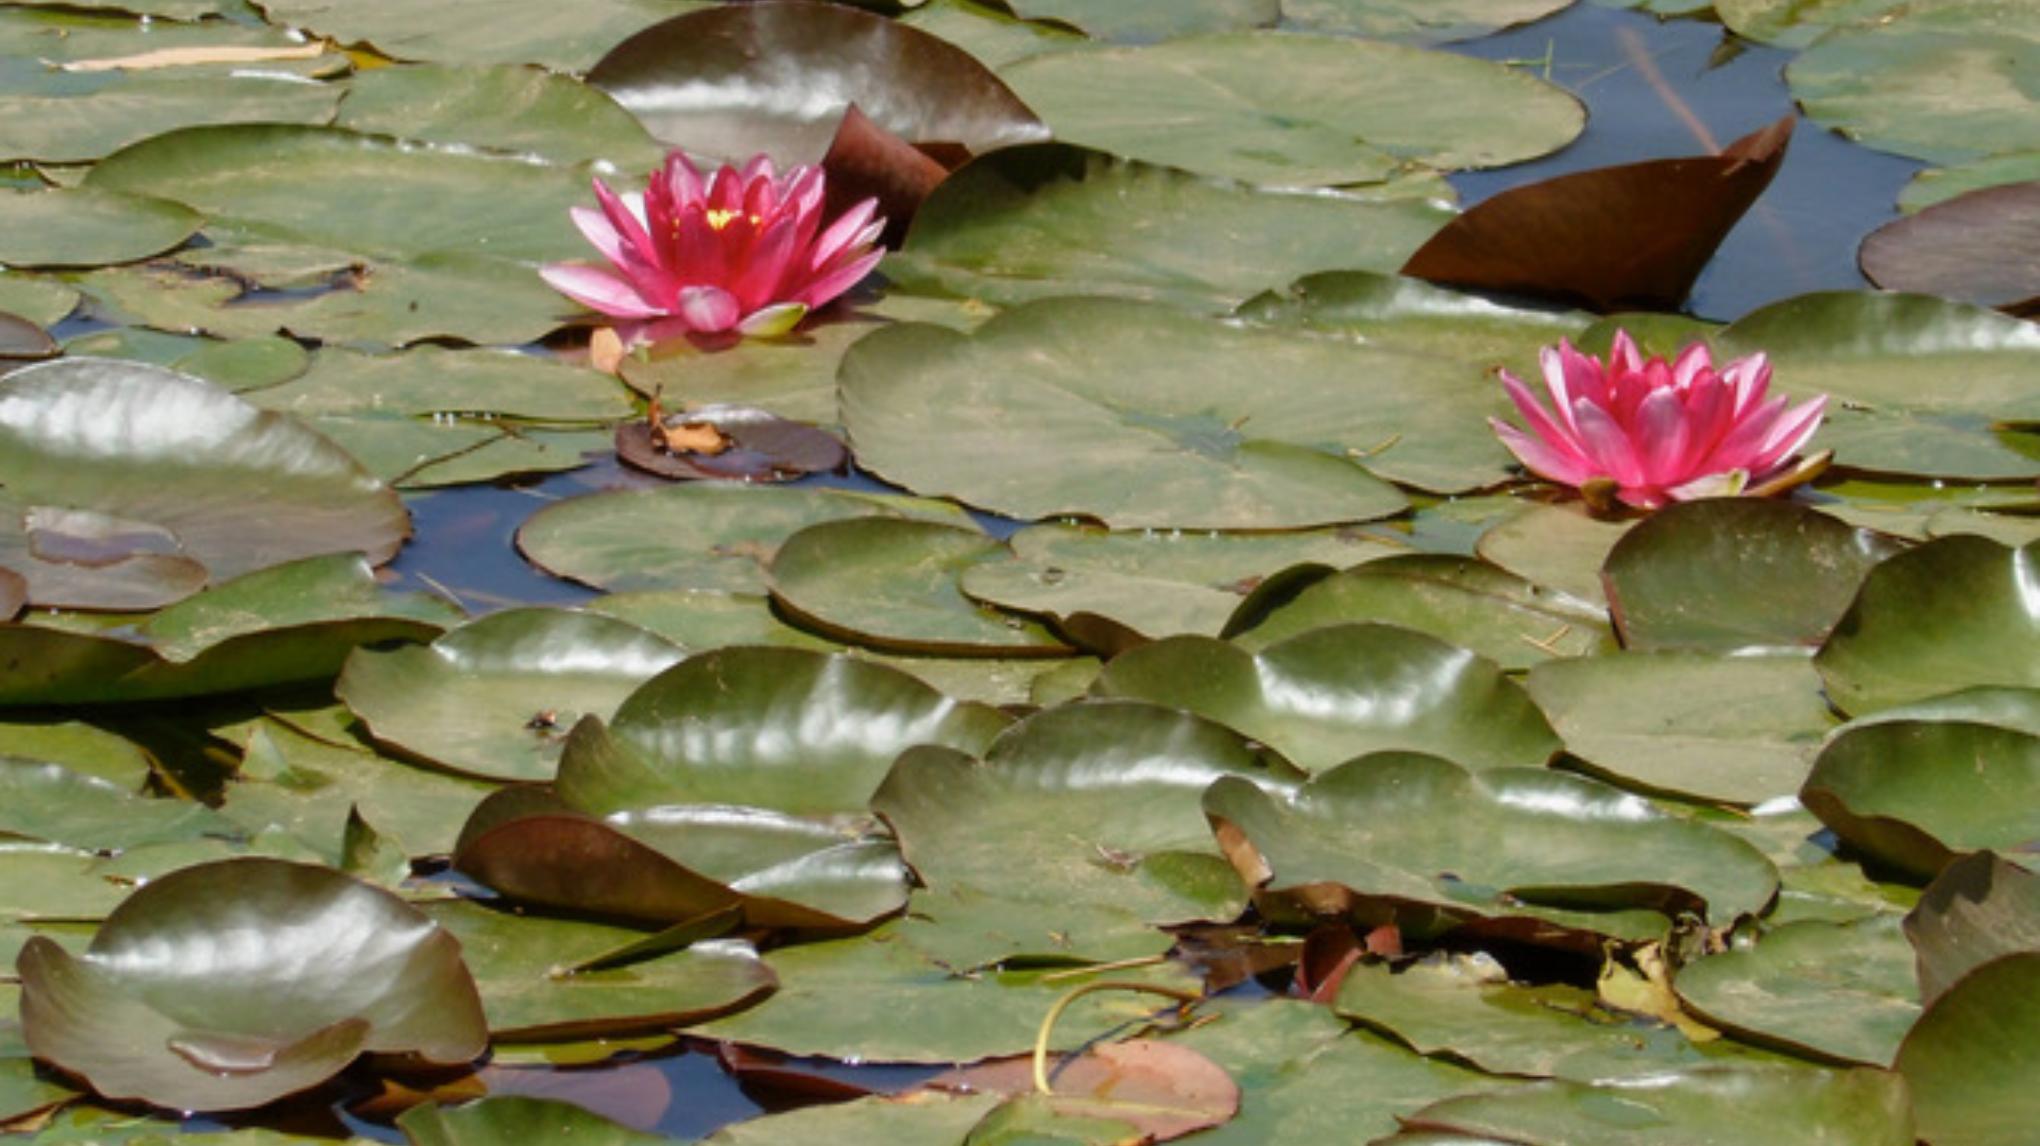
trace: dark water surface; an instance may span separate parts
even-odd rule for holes
[[[1795,110],[1781,77],[1790,52],[1734,42],[1715,23],[1693,20],[1666,21],[1583,1],[1551,19],[1449,49],[1463,54],[1518,62],[1583,98],[1592,113],[1586,133],[1566,150],[1537,162],[1450,178],[1467,205],[1518,184],[1591,167],[1705,153]],[[1920,164],[1859,147],[1803,121],[1777,180],[1728,240],[1697,286],[1690,308],[1701,317],[1727,321],[1766,303],[1810,291],[1864,287],[1854,254],[1863,235],[1894,216],[1896,194]],[[448,590],[475,614],[518,604],[575,604],[595,596],[589,589],[549,577],[523,562],[514,549],[515,528],[532,513],[552,501],[602,490],[663,484],[605,459],[585,469],[518,487],[468,487],[409,498],[418,533],[391,566],[410,587]],[[693,1138],[781,1103],[771,1095],[753,1096],[722,1070],[711,1053],[684,1049],[648,1059],[665,1078],[673,1095],[657,1131]],[[833,1067],[831,1073],[886,1088],[913,1081],[895,1068]],[[812,483],[884,489],[864,476],[810,479]],[[358,1133],[400,1141],[390,1128],[353,1123]],[[573,1095],[571,1075],[560,1073],[561,1097]],[[603,1088],[591,1081],[589,1099]]]

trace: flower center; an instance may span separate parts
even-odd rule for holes
[[[739,218],[745,217],[745,213],[739,210],[719,209],[705,211],[705,218],[712,230],[720,231],[726,228],[728,224]],[[761,221],[758,216],[753,215],[748,217],[751,224],[755,226]]]

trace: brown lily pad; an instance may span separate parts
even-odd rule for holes
[[[1986,188],[1957,196],[1881,227],[1866,238],[1859,251],[1859,263],[1867,278],[1886,289],[1933,295],[1995,308],[2020,317],[2040,317],[2040,179]]]
[[[821,165],[826,173],[825,216],[835,219],[866,198],[878,199],[877,215],[887,221],[882,240],[890,247],[898,249],[919,206],[953,169],[969,158],[969,152],[952,146],[942,149],[947,155],[917,146],[878,125],[853,102],[845,112]]]
[[[1043,1103],[1052,1117],[1111,1120],[1135,1126],[1144,1142],[1167,1141],[1226,1123],[1239,1111],[1240,1088],[1220,1066],[1187,1046],[1150,1039],[1101,1044],[1070,1060],[1051,1066],[1049,1078],[1054,1094],[1042,1095],[1033,1089],[1032,1057],[1022,1056],[989,1060],[948,1072],[931,1081],[926,1089],[972,1093],[992,1092]]]
[[[61,352],[58,343],[39,325],[23,317],[7,312],[0,312],[0,372],[4,372],[10,363],[36,360],[54,356]]]
[[[635,468],[677,480],[714,479],[774,482],[837,469],[847,461],[848,451],[839,439],[815,427],[785,419],[755,406],[714,405],[687,412],[626,423],[618,427],[614,440],[619,460]]]
[[[1403,265],[1402,273],[1443,285],[1581,301],[1602,312],[1677,308],[1718,246],[1770,182],[1783,161],[1794,121],[1789,117],[1735,141],[1717,155],[1650,161],[1572,173],[1503,192],[1473,207],[1441,229]]]
[[[588,80],[636,115],[657,140],[699,155],[739,161],[763,151],[782,164],[819,162],[826,153],[847,107],[854,103],[883,129],[912,143],[958,143],[974,153],[1047,138],[1047,127],[983,64],[953,44],[900,22],[853,8],[801,0],[758,0],[688,13],[652,26],[617,45],[588,74]]]

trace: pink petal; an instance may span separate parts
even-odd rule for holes
[[[726,291],[714,286],[693,286],[682,288],[678,294],[675,310],[678,316],[686,321],[692,330],[705,333],[726,331],[735,326],[741,316],[741,311],[736,298]]]
[[[1752,464],[1753,471],[1761,477],[1768,477],[1771,470],[1800,451],[1810,440],[1818,429],[1823,418],[1827,395],[1820,395],[1780,415],[1765,437]]]
[[[874,250],[864,256],[813,280],[793,293],[793,301],[799,301],[813,309],[818,308],[856,285],[877,266],[885,253],[881,250]]]
[[[1643,367],[1644,363],[1636,344],[1626,330],[1618,329],[1613,337],[1607,363],[1608,372],[1635,372]]]
[[[602,269],[578,264],[546,264],[540,268],[539,274],[547,283],[570,298],[603,313],[618,317],[637,318],[656,316],[665,313],[662,309],[644,297],[635,286]]]
[[[1490,425],[1507,449],[1532,473],[1563,484],[1577,486],[1598,475],[1596,471],[1571,455],[1558,451],[1542,440],[1531,436],[1511,425],[1498,419],[1490,418]]]
[[[1691,443],[1685,408],[1676,389],[1667,386],[1649,393],[1638,406],[1633,424],[1633,441],[1640,458],[1641,467],[1649,482],[1655,485],[1675,484],[1691,477],[1690,464],[1697,459],[1689,456]]]
[[[1596,402],[1603,398],[1601,381],[1602,373],[1598,362],[1575,351],[1567,340],[1561,339],[1559,346],[1544,348],[1540,353],[1540,363],[1547,389],[1553,397],[1555,415],[1567,428],[1569,437],[1578,441],[1578,428],[1573,419],[1572,404],[1577,396],[1591,396]]]
[[[655,262],[656,248],[647,232],[644,220],[598,179],[593,181],[595,195],[605,218],[621,239],[623,245],[635,251],[647,262]]]
[[[781,215],[772,222],[750,247],[736,268],[729,288],[747,310],[754,310],[780,299],[783,285],[788,285],[788,273],[794,254],[793,240],[796,232],[796,219]]]
[[[1587,400],[1575,400],[1573,407],[1574,421],[1579,427],[1581,443],[1587,455],[1597,463],[1603,472],[1623,487],[1642,486],[1647,481],[1632,444],[1624,430],[1606,411]]]
[[[1702,342],[1694,342],[1679,353],[1672,366],[1672,383],[1682,390],[1690,389],[1703,374],[1712,372],[1711,359],[1707,346]]]
[[[816,241],[809,260],[809,267],[816,270],[824,268],[840,253],[854,248],[855,240],[874,217],[877,207],[877,200],[871,197],[853,206],[831,223]]]
[[[1505,390],[1527,423],[1529,432],[1559,454],[1570,457],[1578,468],[1591,470],[1591,464],[1572,434],[1549,414],[1525,384],[1505,369],[1498,372]]]
[[[664,170],[664,182],[675,208],[702,202],[706,196],[706,186],[702,174],[682,151],[676,150],[669,153]]]
[[[669,245],[669,268],[677,278],[687,283],[719,285],[727,281],[729,273],[728,245],[723,235],[710,225],[706,217],[707,209],[699,204],[691,204],[682,209],[674,223],[672,240]]]
[[[1759,352],[1729,363],[1720,373],[1736,397],[1733,414],[1739,421],[1757,408],[1766,396],[1772,371],[1766,354]]]
[[[1787,404],[1786,397],[1778,396],[1738,420],[1722,439],[1696,467],[1696,472],[1713,472],[1731,469],[1750,469],[1770,431]]]

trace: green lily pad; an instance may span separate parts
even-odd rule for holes
[[[891,825],[922,885],[952,900],[990,898],[1011,918],[1012,947],[988,935],[962,966],[981,966],[1014,955],[1101,958],[1076,944],[1088,938],[1064,916],[1087,919],[1086,909],[1116,909],[1149,926],[1233,918],[1245,904],[1245,890],[1217,852],[1198,801],[1207,785],[1226,775],[1286,790],[1302,775],[1227,730],[1187,714],[1129,702],[1091,702],[1043,711],[1003,733],[978,760],[952,749],[918,748],[903,754],[872,799],[872,807]],[[940,900],[915,910],[942,928],[948,916]],[[1068,937],[1060,948],[1050,939],[1052,933]],[[953,956],[959,945],[953,940],[943,950]]]
[[[472,448],[425,461],[399,476],[396,483],[403,490],[424,490],[456,485],[496,481],[515,476],[560,473],[588,466],[592,455],[612,436],[596,431],[505,431]]]
[[[1568,0],[1429,0],[1282,0],[1284,24],[1327,33],[1430,43],[1468,39],[1514,25],[1532,22],[1568,6]]]
[[[430,254],[458,254],[529,263],[578,255],[579,240],[566,213],[586,196],[584,176],[574,168],[416,145],[338,129],[260,125],[194,129],[148,140],[96,165],[87,179],[87,186],[156,195],[190,205],[210,217],[261,227],[303,243],[399,262]],[[334,187],[352,189],[335,198]]]
[[[1738,1066],[1702,1067],[1593,1084],[1560,1080],[1540,1082],[1508,1090],[1450,1098],[1403,1118],[1404,1133],[1383,1141],[1384,1146],[1416,1146],[1421,1142],[1478,1144],[1504,1140],[1522,1146],[1686,1146],[1698,1142],[1794,1141],[1830,1143],[1834,1146],[1913,1146],[1915,1129],[1904,1082],[1888,1072],[1863,1068],[1845,1071]]]
[[[19,272],[0,272],[0,310],[42,326],[54,325],[74,311],[80,296],[79,292],[67,284],[55,279],[34,277]]]
[[[642,805],[595,818],[538,788],[510,788],[482,803],[464,826],[453,859],[455,868],[511,899],[556,909],[671,927],[728,914],[753,927],[840,933],[862,929],[905,905],[905,871],[893,842],[860,835],[857,828],[759,808],[722,805]]]
[[[1502,481],[1506,454],[1479,418],[1507,401],[1477,367],[1304,333],[1247,328],[1130,300],[1048,299],[1002,313],[970,336],[923,324],[900,324],[871,333],[845,355],[839,377],[843,417],[862,465],[924,495],[940,493],[1023,520],[1083,515],[1117,528],[1276,529],[1366,520],[1399,512],[1404,500],[1373,475],[1445,492]]]
[[[749,1004],[771,992],[775,978],[748,944],[731,941],[699,942],[684,950],[608,968],[589,968],[590,961],[642,938],[643,933],[611,925],[519,914],[457,899],[423,906],[434,922],[456,938],[475,979],[492,1038],[509,1042],[605,1036],[690,1024]]]
[[[974,529],[933,522],[883,517],[855,517],[810,525],[785,540],[775,553],[769,570],[774,598],[793,618],[832,637],[880,648],[952,655],[1057,655],[1070,650],[1037,622],[998,611],[967,598],[958,584],[964,573],[1007,556],[1005,544]]]
[[[1940,538],[1886,561],[1873,569],[1815,661],[1826,682],[1831,699],[1846,713],[1860,715],[1974,685],[2040,686],[2040,601],[2031,590],[2033,562],[2040,557],[2040,542],[2014,550],[1982,537],[1962,535]]]
[[[1606,591],[1600,573],[1612,548],[1636,523],[1598,520],[1574,507],[1532,504],[1484,531],[1475,546],[1478,556],[1531,582],[1557,590],[1591,604],[1606,605]]]
[[[207,837],[232,837],[239,834],[233,824],[205,805],[183,800],[138,796],[98,777],[84,775],[57,764],[0,755],[0,832],[76,848],[100,851],[116,851],[151,843]]]
[[[946,1094],[917,1091],[897,1096],[877,1095],[771,1113],[724,1126],[703,1140],[704,1146],[766,1146],[794,1142],[886,1143],[890,1146],[950,1146],[963,1141],[1005,1097],[998,1094]]]
[[[352,78],[334,125],[367,134],[473,147],[565,164],[602,160],[614,168],[635,174],[658,166],[665,151],[636,120],[605,93],[565,76],[537,68],[505,66],[423,66],[374,68]]]
[[[283,832],[335,866],[342,862],[350,818],[363,816],[387,842],[407,856],[444,856],[453,850],[460,824],[493,789],[490,785],[417,767],[355,748],[323,743],[276,721],[262,721],[247,732],[240,766],[225,790],[222,813],[254,834]]]
[[[658,805],[725,805],[772,809],[796,815],[860,817],[898,753],[916,744],[936,744],[975,754],[1008,724],[1008,717],[981,705],[956,702],[900,671],[860,660],[789,648],[735,647],[695,655],[650,680],[621,704],[606,729],[598,721],[576,728],[560,766],[557,788],[571,806],[597,815]]]
[[[1447,169],[1499,166],[1545,154],[1569,143],[1584,128],[1585,112],[1571,96],[1532,77],[1496,64],[1373,41],[1257,31],[1189,36],[1143,47],[1053,53],[1027,58],[1004,69],[1003,76],[1061,139],[1133,158],[1258,183],[1286,185],[1338,184],[1380,181],[1406,161]]]
[[[1920,998],[1930,1004],[1969,971],[2000,956],[2023,951],[2040,951],[2040,877],[1987,851],[1963,857],[1949,864],[1926,890],[1918,905],[1904,920],[1906,936],[1918,954]]]
[[[1563,983],[1531,986],[1510,983],[1497,963],[1477,956],[1442,962],[1427,960],[1395,972],[1385,963],[1356,964],[1343,978],[1331,1008],[1340,1015],[1393,1035],[1420,1053],[1465,1062],[1492,1074],[1592,1082],[1649,1075],[1702,1065],[1739,1052],[1733,1045],[1692,1043],[1673,1026],[1638,1021],[1599,1005],[1593,990]]]
[[[214,583],[303,557],[358,549],[377,564],[390,559],[409,531],[407,515],[395,496],[329,442],[287,418],[259,411],[223,389],[165,368],[105,359],[66,359],[16,371],[0,381],[0,481],[22,512],[0,536],[0,555],[28,579],[31,603],[73,607],[136,607],[142,589],[155,584],[163,590],[148,604],[166,604],[196,589],[187,570],[193,564]],[[135,567],[174,565],[167,572],[137,577]]]
[[[1800,799],[1848,844],[1875,859],[1922,878],[1932,878],[1960,853],[1988,847],[2008,852],[2029,848],[2040,833],[2040,693],[2025,689],[2020,718],[2008,720],[1975,710],[1966,692],[1883,713],[1846,725],[1830,738],[1806,780]]]
[[[580,1146],[649,1146],[673,1141],[668,1137],[632,1129],[565,1101],[510,1095],[492,1095],[455,1108],[431,1103],[415,1106],[396,1119],[411,1146],[505,1146],[542,1141],[571,1141]]]
[[[539,356],[492,350],[452,350],[435,346],[423,346],[392,355],[368,355],[342,349],[322,349],[313,356],[309,371],[280,385],[242,392],[260,406],[307,417],[336,414],[380,414],[489,413],[533,420],[610,422],[630,416],[633,410],[625,392],[606,376]]]
[[[1042,1016],[1057,998],[1085,980],[1037,968],[991,969],[965,976],[927,957],[904,940],[896,923],[861,937],[783,947],[767,953],[765,961],[779,979],[779,990],[757,1007],[695,1027],[693,1034],[804,1055],[873,1062],[913,1062],[945,1065],[1025,1052],[1032,1044]],[[1141,1021],[1155,1012],[1157,999],[1127,992],[1097,992],[1079,1000],[1059,1019],[1049,1046],[1065,1051],[1124,1023]],[[1112,978],[1196,990],[1197,977],[1177,965],[1114,971]]]
[[[241,859],[188,868],[149,882],[110,916],[81,957],[45,938],[31,939],[20,954],[23,1033],[35,1055],[85,1078],[104,1096],[142,1100],[174,1109],[223,1110],[256,1106],[325,1081],[361,1053],[412,1053],[431,1063],[466,1063],[487,1047],[481,1006],[454,939],[399,898],[326,869],[263,859]],[[308,964],[323,969],[316,977],[302,974]]]
[[[1760,935],[1754,943],[1691,962],[1677,970],[1673,986],[1684,1005],[1700,1019],[1744,1039],[1820,1059],[1888,1066],[1921,1010],[1912,952],[1894,916],[1882,915],[1845,923],[1810,921],[1788,924]]]
[[[139,260],[178,246],[199,229],[201,216],[175,202],[83,188],[57,189],[34,192],[0,192],[0,262],[16,268],[93,266]]]
[[[1900,193],[1898,204],[1902,212],[1910,213],[1968,192],[1994,186],[2040,179],[2040,147],[2033,150],[1996,155],[1966,163],[1945,167],[1931,168],[1916,174]]]
[[[685,649],[703,650],[733,645],[773,645],[829,652],[843,652],[843,646],[787,624],[772,611],[768,598],[758,595],[687,589],[659,590],[655,589],[606,594],[587,603],[588,611],[618,618],[662,636]]]
[[[502,611],[450,631],[430,645],[356,651],[343,670],[334,690],[381,743],[466,774],[500,780],[552,780],[569,729],[586,713],[605,718],[642,683],[679,660],[683,650],[625,621],[577,611],[531,608]]]
[[[782,165],[822,161],[847,106],[856,105],[882,129],[911,143],[946,143],[979,152],[1046,138],[1046,130],[1032,111],[983,65],[963,51],[917,29],[850,8],[769,1],[738,6],[716,5],[662,22],[618,44],[589,72],[588,80],[636,115],[660,142],[697,154],[740,163],[756,153],[768,153]]]
[[[328,122],[345,90],[341,85],[312,82],[310,77],[343,69],[346,58],[335,53],[307,61],[272,61],[248,74],[231,74],[224,66],[75,76],[53,69],[41,69],[40,84],[0,86],[0,159],[49,163],[75,163],[96,160],[151,137],[196,125],[277,124],[316,124]],[[126,42],[126,48],[137,52],[170,45],[151,36]]]
[[[1283,17],[1281,0],[1003,0],[1021,18],[1067,25],[1097,39],[1142,43],[1171,39],[1195,33],[1273,26]]]
[[[1381,538],[1350,529],[1260,534],[1151,531],[1114,533],[1063,525],[1043,525],[1021,530],[1008,541],[1014,559],[977,565],[964,571],[960,584],[967,596],[1005,608],[1049,617],[1058,632],[1087,647],[1110,653],[1155,638],[1184,633],[1218,636],[1242,599],[1269,576],[1294,564],[1315,563],[1342,568],[1400,552]]]
[[[167,608],[136,627],[137,640],[33,624],[0,624],[0,704],[79,704],[191,696],[330,679],[356,645],[429,638],[463,618],[457,608],[436,597],[385,591],[360,556],[330,555],[291,563],[244,576]]]
[[[1426,1058],[1377,1033],[1342,1022],[1326,1007],[1288,998],[1237,1000],[1219,997],[1199,1007],[1199,1016],[1215,1015],[1218,1021],[1196,1024],[1168,1038],[1210,1057],[1238,1081],[1244,1096],[1237,1118],[1200,1136],[1213,1146],[1302,1146],[1350,1137],[1355,1140],[1390,1134],[1398,1127],[1397,1117],[1454,1093],[1503,1087],[1508,1082],[1443,1060]]]
[[[884,264],[887,277],[905,287],[1012,305],[1056,295],[1109,294],[1218,311],[1310,272],[1338,267],[1393,271],[1452,216],[1434,197],[1384,192],[1335,194],[1267,189],[1058,143],[1009,148],[976,158],[939,185],[919,209],[903,249]],[[1323,242],[1328,229],[1347,237],[1332,247]]]
[[[115,732],[81,721],[13,717],[0,722],[0,755],[59,764],[73,772],[106,780],[123,792],[137,792],[152,772],[149,754],[142,747]]]
[[[1466,920],[1535,920],[1551,908],[1559,926],[1579,926],[1592,914],[1610,909],[1700,910],[1718,926],[1763,909],[1775,894],[1778,873],[1755,848],[1729,835],[1657,812],[1641,799],[1588,779],[1545,770],[1499,769],[1473,773],[1438,757],[1391,752],[1359,758],[1316,777],[1286,801],[1237,780],[1220,780],[1207,791],[1204,806],[1233,862],[1267,897],[1283,897],[1319,915],[1352,913],[1375,922],[1394,919],[1408,932],[1423,933]]]
[[[1603,609],[1542,588],[1483,561],[1439,554],[1391,556],[1347,569],[1308,586],[1289,601],[1264,612],[1250,601],[1226,630],[1241,646],[1255,650],[1312,630],[1345,623],[1380,622],[1428,634],[1480,654],[1506,670],[1523,670],[1554,657],[1577,657],[1612,651],[1616,646]]]
[[[1726,652],[1755,648],[1818,646],[1828,636],[1871,568],[1898,551],[1898,544],[1869,530],[1853,528],[1827,515],[1790,503],[1748,498],[1723,498],[1671,504],[1624,534],[1611,548],[1603,571],[1613,618],[1626,646],[1635,649],[1684,649]]]
[[[1863,292],[1827,292],[1801,296],[1760,308],[1721,331],[1715,342],[1722,354],[1768,353],[1779,385],[1794,397],[1826,392],[1831,399],[1825,420],[1810,448],[1833,448],[1837,465],[1884,472],[1951,478],[1994,480],[2040,477],[2040,461],[2003,430],[2040,421],[2040,398],[2028,382],[2040,364],[2040,331],[2032,324],[1985,308],[1925,296]]]
[[[1873,23],[1899,6],[1898,0],[1732,0],[1716,0],[1715,9],[1725,27],[1742,38],[1792,49],[1803,49],[1814,43],[1822,34],[1837,27],[1860,26]]]
[[[929,0],[898,15],[898,20],[960,47],[986,65],[995,69],[1037,52],[1063,49],[1083,44],[1085,37],[1056,24],[1019,19],[997,3],[985,3],[980,0]]]
[[[2040,952],[2021,952],[1984,963],[1950,986],[1928,1007],[1899,1050],[1897,1069],[1909,1086],[1922,1137],[1938,1143],[1961,1143],[1976,1146],[2013,1146],[2024,1139],[2040,1113],[2040,1098],[2030,1084],[2040,1060]]]
[[[1468,362],[1486,371],[1505,364],[1525,376],[1535,376],[1539,351],[1563,337],[1579,338],[1589,316],[1573,311],[1508,306],[1489,299],[1394,274],[1352,269],[1350,261],[1342,269],[1305,276],[1277,291],[1264,292],[1241,305],[1236,312],[1239,318],[1263,325],[1298,328],[1344,336],[1371,344]]]
[[[0,840],[0,897],[0,921],[27,919],[100,919],[117,906],[131,889],[131,883],[115,880],[102,870],[98,856],[32,841]]]
[[[1539,767],[1557,751],[1560,741],[1530,698],[1489,660],[1421,633],[1385,625],[1352,624],[1313,629],[1251,654],[1223,641],[1193,636],[1174,637],[1126,652],[1108,664],[1092,690],[1098,695],[1136,698],[1179,707],[1217,721],[1277,750],[1307,771],[1319,772],[1365,753],[1393,750],[1434,752],[1476,768]]]
[[[518,547],[528,559],[553,574],[606,590],[687,589],[762,595],[768,585],[765,571],[779,545],[797,531],[815,523],[867,515],[888,515],[967,525],[969,518],[954,506],[929,501],[839,490],[698,482],[655,489],[608,492],[565,500],[531,516],[518,531]]]
[[[2035,81],[2040,78],[2040,18],[2022,4],[1940,2],[1901,7],[1852,27],[1838,27],[1793,60],[1784,73],[1798,104],[1817,122],[1875,148],[1942,163],[2040,146],[2040,129],[2035,129]]]
[[[875,317],[861,312],[835,314],[834,322],[820,317],[803,322],[795,332],[777,339],[747,338],[732,346],[701,347],[685,339],[670,340],[623,358],[618,373],[630,387],[647,398],[658,394],[667,408],[694,408],[721,403],[758,406],[787,419],[827,426],[837,421],[835,377],[838,363],[846,348],[879,324]]]
[[[1727,656],[1666,650],[1549,661],[1534,668],[1524,685],[1566,744],[1566,751],[1594,772],[1620,785],[1696,799],[1748,806],[1795,794],[1805,779],[1824,735],[1836,724],[1822,693],[1820,679],[1805,656]]]
[[[258,6],[272,22],[303,28],[344,43],[366,43],[380,53],[400,59],[456,63],[531,63],[562,71],[585,71],[616,41],[663,18],[705,7],[697,0],[590,0],[567,10],[542,0],[449,0],[425,8],[404,0],[260,0]]]

